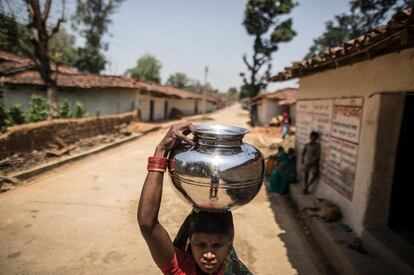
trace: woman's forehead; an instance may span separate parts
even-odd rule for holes
[[[229,240],[229,236],[226,235],[228,234],[223,233],[219,234],[215,234],[199,233],[193,233],[191,237],[191,241],[196,241],[210,243],[220,242]]]

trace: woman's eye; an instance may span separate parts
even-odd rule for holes
[[[214,243],[213,248],[218,249],[223,247],[225,245],[221,244],[215,244]]]
[[[202,249],[207,247],[207,245],[205,244],[200,243],[196,243],[195,245],[200,248],[202,248]]]

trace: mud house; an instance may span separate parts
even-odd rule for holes
[[[161,92],[165,95],[170,96],[169,100],[164,102],[164,109],[169,111],[166,113],[170,114],[172,109],[176,109],[180,111],[183,115],[189,115],[198,114],[202,113],[203,109],[203,95],[195,93],[182,89],[180,89],[169,86],[154,85],[153,83],[150,83],[151,88],[147,88],[148,91],[156,93]],[[214,96],[210,96],[206,98],[206,112],[211,112],[216,110],[221,107],[220,104],[220,99]]]
[[[280,115],[286,112],[289,113],[290,117],[294,120],[295,116],[295,106],[297,95],[297,88],[285,88],[272,92],[261,95],[253,99],[252,103],[257,105],[257,113],[258,121],[260,125],[269,125],[273,117]]]
[[[67,99],[73,107],[77,100],[83,103],[89,113],[93,115],[98,112],[102,115],[108,115],[126,112],[136,109],[140,109],[142,121],[154,121],[168,119],[173,108],[177,110],[183,115],[193,115],[201,112],[201,104],[202,96],[185,90],[136,80],[122,76],[98,75],[94,74],[80,73],[72,69],[60,65],[57,80],[59,88],[59,101]],[[38,72],[34,70],[27,58],[20,57],[4,52],[0,52],[0,71],[1,99],[6,108],[20,102],[23,110],[28,110],[30,100],[33,94],[46,96],[46,92],[41,78]],[[209,99],[207,111],[212,111],[216,109],[216,99]]]
[[[384,26],[369,32],[336,48],[332,48],[313,58],[295,63],[272,78],[273,81],[282,81],[294,78],[300,78],[297,106],[297,123],[296,146],[300,155],[311,131],[316,129],[321,135],[322,150],[321,169],[321,176],[315,191],[316,196],[326,198],[340,206],[346,222],[351,225],[355,232],[366,243],[403,274],[412,274],[414,270],[414,235],[412,198],[414,187],[410,173],[414,151],[412,124],[414,119],[414,13],[409,9],[397,14]]]
[[[145,84],[145,88],[140,90],[138,97],[139,107],[143,119],[148,121],[168,119],[171,115],[173,109],[179,110],[180,114],[185,115],[191,115],[199,113],[198,106],[200,105],[201,95],[180,89],[168,86],[162,86],[154,83],[142,82]]]

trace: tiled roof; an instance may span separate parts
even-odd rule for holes
[[[351,64],[376,57],[387,53],[399,51],[403,49],[414,47],[414,18],[413,9],[411,8],[395,14],[389,22],[384,26],[377,28],[362,35],[355,39],[346,42],[341,46],[328,49],[318,56],[298,62],[294,62],[291,66],[286,68],[281,72],[269,79],[271,81],[282,81],[298,77],[309,75],[314,73],[339,67]]]
[[[91,88],[139,88],[146,87],[146,85],[142,84],[142,87],[139,82],[134,80],[130,78],[119,76],[110,76],[80,73],[75,74],[59,73],[57,79],[57,83],[59,87],[67,87],[82,88],[86,89]],[[37,71],[29,70],[10,76],[6,76],[2,77],[0,82],[7,84],[30,85],[43,86],[43,81]]]
[[[261,100],[264,99],[268,99],[278,101],[279,106],[280,105],[290,105],[296,102],[297,100],[297,95],[298,89],[296,88],[283,88],[285,89],[280,89],[273,92],[263,94],[263,95],[258,96],[253,99],[253,103],[257,103]]]
[[[154,83],[146,82],[142,82],[150,86],[146,90],[153,92],[161,92],[168,95],[175,96],[179,98],[186,99],[202,99],[202,95],[188,91],[183,89],[179,89],[171,86],[164,86]]]
[[[59,87],[68,87],[85,89],[96,88],[113,88],[136,89],[156,95],[184,99],[202,99],[202,95],[185,90],[169,86],[164,86],[155,83],[137,80],[129,77],[108,75],[101,75],[86,73],[80,73],[73,69],[63,66],[58,67],[59,74],[57,78],[57,83]],[[0,51],[0,83],[6,84],[27,85],[43,86],[43,82],[38,71],[34,70],[33,63],[29,58],[17,56],[13,54],[2,51]],[[208,97],[207,101],[215,102],[216,98]]]
[[[27,58],[20,57],[3,51],[0,51],[0,75],[3,75],[15,72],[18,72],[28,68],[32,67],[32,62]]]
[[[164,86],[154,83],[139,81],[128,77],[122,76],[101,75],[82,73],[59,73],[57,80],[58,87],[89,89],[93,88],[104,89],[111,88],[136,89],[156,95],[184,99],[202,99],[202,95],[168,86]],[[43,81],[37,71],[31,70],[27,70],[22,72],[7,76],[0,77],[0,83],[7,84],[43,86]],[[212,99],[208,99],[209,101],[213,101]]]

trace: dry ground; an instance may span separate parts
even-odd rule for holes
[[[0,274],[161,274],[153,262],[144,241],[139,232],[136,221],[136,209],[143,182],[145,178],[146,160],[166,130],[162,130],[148,134],[138,140],[106,152],[101,153],[47,174],[9,192],[0,194]],[[290,209],[282,197],[274,196],[269,197],[263,188],[253,202],[234,212],[236,233],[235,246],[240,257],[255,274],[326,274],[325,269],[304,236]],[[188,205],[178,199],[168,179],[165,177],[165,186],[159,220],[173,237],[190,209]],[[247,114],[236,105],[211,115],[210,123],[218,123],[236,125],[247,127]],[[253,141],[257,136],[251,134],[246,137],[246,141]]]

